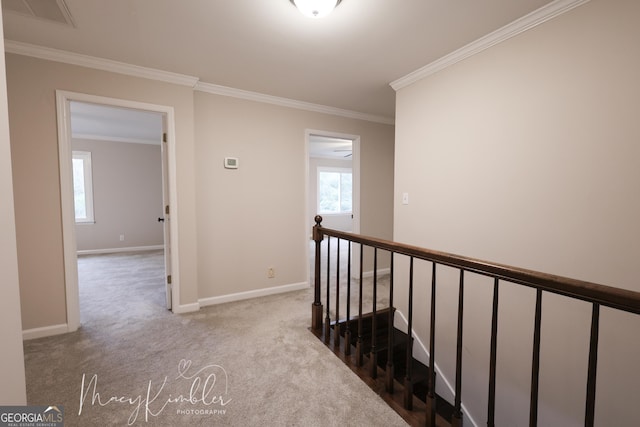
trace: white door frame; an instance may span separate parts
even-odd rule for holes
[[[161,144],[162,170],[162,196],[163,204],[162,208],[163,220],[164,265],[165,269],[165,300],[167,309],[172,310],[173,306],[172,289],[172,275],[171,262],[172,258],[171,235],[171,216],[169,207],[171,207],[169,185],[169,158],[167,114],[163,114],[162,119],[162,128],[163,136]]]
[[[360,182],[361,184],[360,169],[360,136],[358,135],[311,129],[305,129],[305,158],[306,170],[305,179],[305,217],[304,224],[306,228],[302,235],[305,237],[304,246],[306,255],[305,260],[307,267],[307,277],[311,278],[311,267],[309,263],[310,258],[309,245],[309,238],[313,224],[310,220],[315,213],[309,212],[309,178],[310,166],[309,162],[310,142],[310,136],[315,135],[352,140],[352,174],[353,178],[352,197],[352,202],[353,226],[352,233],[356,234],[360,234]],[[359,257],[353,257],[353,261],[359,266]],[[313,286],[312,282],[309,286]]]
[[[179,273],[177,203],[177,198],[175,128],[175,117],[173,107],[59,90],[56,90],[56,99],[61,200],[63,245],[68,332],[72,332],[78,329],[80,322],[79,291],[78,280],[76,232],[72,168],[71,127],[70,101],[76,101],[164,113],[167,121],[168,175],[168,183],[169,199],[171,208],[170,235],[172,247],[171,267],[172,277],[171,294],[174,307],[179,306]]]

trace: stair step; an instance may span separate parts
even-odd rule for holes
[[[314,334],[325,343],[330,343],[326,346],[339,358],[373,390],[388,404],[411,426],[423,426],[427,425],[426,414],[426,406],[424,398],[419,398],[414,391],[412,403],[413,409],[409,410],[404,408],[403,404],[404,398],[404,379],[400,380],[394,378],[394,393],[386,393],[386,378],[383,368],[379,366],[377,378],[371,378],[371,371],[368,360],[368,355],[365,355],[364,365],[358,365],[356,361],[355,350],[348,356],[344,354],[344,337],[340,338],[341,345],[334,345],[334,338],[335,328],[330,330],[330,336],[325,338],[323,332],[311,329]],[[437,406],[436,421],[436,427],[450,427],[451,416],[445,417],[441,412],[448,403],[440,404],[438,400]],[[413,388],[420,390],[421,381]]]
[[[387,308],[376,311],[376,329],[387,329],[389,322],[389,308]],[[373,313],[368,313],[362,315],[362,329],[363,335],[371,333],[372,327]],[[330,324],[333,328],[337,323],[340,329],[340,333],[343,337],[346,329],[347,321],[345,318],[344,320],[334,321]],[[357,332],[358,326],[358,318],[357,317],[351,317],[349,323],[352,335]]]
[[[425,389],[428,385],[428,376],[429,374],[428,367],[415,359],[412,359],[411,379],[414,386],[420,384],[424,383]],[[400,381],[404,381],[406,373],[406,362],[401,365],[394,365],[394,377]]]
[[[402,389],[405,383],[408,341],[414,339],[402,331],[393,327],[393,349],[392,353],[394,378],[397,388]],[[375,333],[376,341],[375,349],[377,365],[382,371],[386,370],[389,351],[388,345],[389,337],[389,321],[390,311],[395,311],[395,308],[387,308],[376,311],[376,329]],[[428,390],[429,367],[412,357],[411,362],[411,381],[413,390],[414,400],[419,406],[424,404]],[[361,342],[362,353],[365,358],[370,358],[372,347],[373,313],[367,313],[362,316],[361,324],[362,344]],[[358,317],[352,317],[349,321],[349,330],[351,334],[350,344],[352,348],[351,356],[345,356],[338,346],[333,346],[335,354],[351,365],[355,361],[352,360],[358,340]],[[441,397],[436,395],[436,405],[438,416],[450,421],[453,411],[453,406]],[[330,328],[331,336],[329,342],[334,343],[334,334],[338,333],[341,337],[340,341],[344,344],[344,340],[347,324],[346,320],[331,321]],[[360,377],[368,383],[376,380],[366,378],[362,373],[371,369],[365,366],[361,367],[352,366],[354,372],[358,370],[363,372],[357,372]],[[391,400],[386,399],[388,403],[398,399],[396,392]],[[385,376],[377,374],[380,379]],[[378,390],[383,396],[382,390]]]
[[[379,354],[387,353],[389,344],[388,339],[389,332],[387,328],[376,330],[376,353]],[[403,347],[406,348],[406,336],[399,335],[394,329],[394,336],[393,340],[394,348],[394,352],[401,351]],[[362,339],[362,345],[363,353],[367,353],[371,352],[373,342],[372,341],[372,337],[370,331],[368,334],[363,332]],[[358,336],[357,331],[351,331],[351,345],[355,347],[358,341]],[[344,337],[344,333],[340,335]]]

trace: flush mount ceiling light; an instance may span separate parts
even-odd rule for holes
[[[321,18],[328,15],[342,0],[290,0],[292,4],[294,4],[302,14],[308,17],[315,18]]]

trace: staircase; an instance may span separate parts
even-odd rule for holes
[[[428,367],[414,358],[410,358],[411,368],[411,379],[409,383],[413,393],[409,399],[405,395],[405,378],[407,370],[407,348],[409,337],[406,333],[392,326],[393,339],[392,360],[393,379],[392,392],[388,391],[387,379],[389,339],[389,311],[394,309],[387,308],[376,312],[374,321],[373,313],[363,314],[360,327],[362,331],[360,346],[360,353],[358,353],[358,318],[352,318],[347,326],[347,320],[331,322],[328,337],[323,330],[310,330],[321,340],[366,383],[378,394],[411,426],[428,426],[432,424],[426,418],[426,402],[428,387]],[[441,397],[436,395],[436,427],[448,426],[453,412],[453,406]],[[373,348],[373,330],[375,322],[375,348]],[[362,354],[362,361],[358,364],[358,354]],[[375,366],[371,365],[374,360]]]
[[[640,292],[633,291],[462,256],[322,227],[322,216],[316,215],[312,235],[315,245],[314,268],[314,298],[311,307],[311,330],[318,337],[411,425],[463,427],[462,383],[463,369],[465,282],[480,277],[493,279],[493,289],[486,292],[493,300],[491,311],[491,331],[486,415],[478,413],[477,417],[486,419],[487,427],[495,426],[497,396],[496,392],[499,291],[503,283],[535,289],[535,310],[533,322],[533,343],[531,357],[531,381],[529,391],[529,425],[538,426],[542,309],[543,295],[551,294],[591,304],[591,315],[586,386],[584,426],[593,427],[595,422],[601,308],[640,315]],[[431,266],[431,272],[420,271],[415,284],[430,295],[429,307],[424,300],[416,308],[429,316],[428,325],[420,325],[428,331],[428,346],[431,357],[435,357],[436,330],[444,327],[436,323],[437,289],[444,288],[452,294],[457,294],[457,326],[450,325],[444,330],[449,334],[455,334],[455,372],[451,374],[453,398],[453,407],[433,394],[435,387],[430,387],[425,403],[424,395],[427,384],[436,384],[435,372],[432,366],[425,376],[425,367],[412,359],[412,338],[390,326],[389,318],[393,318],[395,286],[406,294],[407,331],[413,330],[414,260]],[[389,281],[378,290],[378,252],[389,254]],[[363,269],[366,251],[368,260],[373,261],[372,280],[365,281]],[[458,271],[458,280],[442,279],[440,270]],[[360,319],[349,316],[356,308],[350,299],[355,296]],[[362,310],[364,299],[374,312],[366,315]],[[341,259],[340,242],[347,242],[346,256]],[[395,275],[395,258],[404,260],[398,270],[401,274]],[[358,258],[359,272],[352,270],[352,259]],[[339,317],[344,305],[348,324]],[[322,240],[326,240],[326,254],[322,256]],[[322,278],[321,268],[324,264],[327,274]],[[379,305],[390,308],[375,311]],[[331,239],[338,240],[335,245],[331,246]],[[430,282],[430,293],[425,284]],[[529,361],[518,361],[525,366]]]

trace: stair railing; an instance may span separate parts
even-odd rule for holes
[[[494,426],[496,374],[498,295],[500,281],[517,284],[536,289],[529,422],[530,426],[537,426],[542,294],[548,292],[592,303],[592,310],[585,407],[585,426],[594,426],[600,306],[607,307],[635,314],[640,314],[640,292],[636,292],[476,259],[322,227],[322,216],[316,215],[312,235],[315,245],[314,301],[312,305],[312,329],[317,332],[323,331],[321,291],[321,242],[325,236],[338,238],[338,252],[341,240],[349,241],[349,253],[353,242],[360,245],[359,281],[358,338],[356,349],[356,362],[360,367],[363,363],[362,344],[362,311],[363,255],[364,247],[374,248],[374,263],[377,265],[377,251],[382,250],[391,253],[389,303],[393,308],[394,255],[408,256],[410,261],[408,315],[408,359],[404,398],[405,408],[411,409],[411,356],[413,296],[413,259],[425,260],[432,263],[432,272],[429,341],[429,376],[426,404],[427,425],[435,425],[436,408],[435,401],[435,354],[436,266],[441,265],[459,270],[459,277],[454,410],[451,422],[453,427],[462,426],[461,401],[464,297],[465,271],[494,278],[490,350],[487,421],[488,426]],[[393,393],[393,370],[391,350],[393,337],[393,309],[389,309],[389,345],[385,383],[387,392]],[[324,339],[328,345],[330,332],[329,257],[327,255],[327,293],[325,302],[327,306],[324,328]],[[350,322],[351,260],[349,257],[347,278],[348,284],[346,335],[350,336]],[[339,316],[339,269],[336,284],[336,321]],[[374,312],[376,305],[375,292],[378,266],[374,265]],[[345,342],[344,355],[349,356],[351,344],[349,338]],[[371,377],[376,377],[375,360],[372,356]],[[334,343],[339,343],[338,333],[334,330]]]

